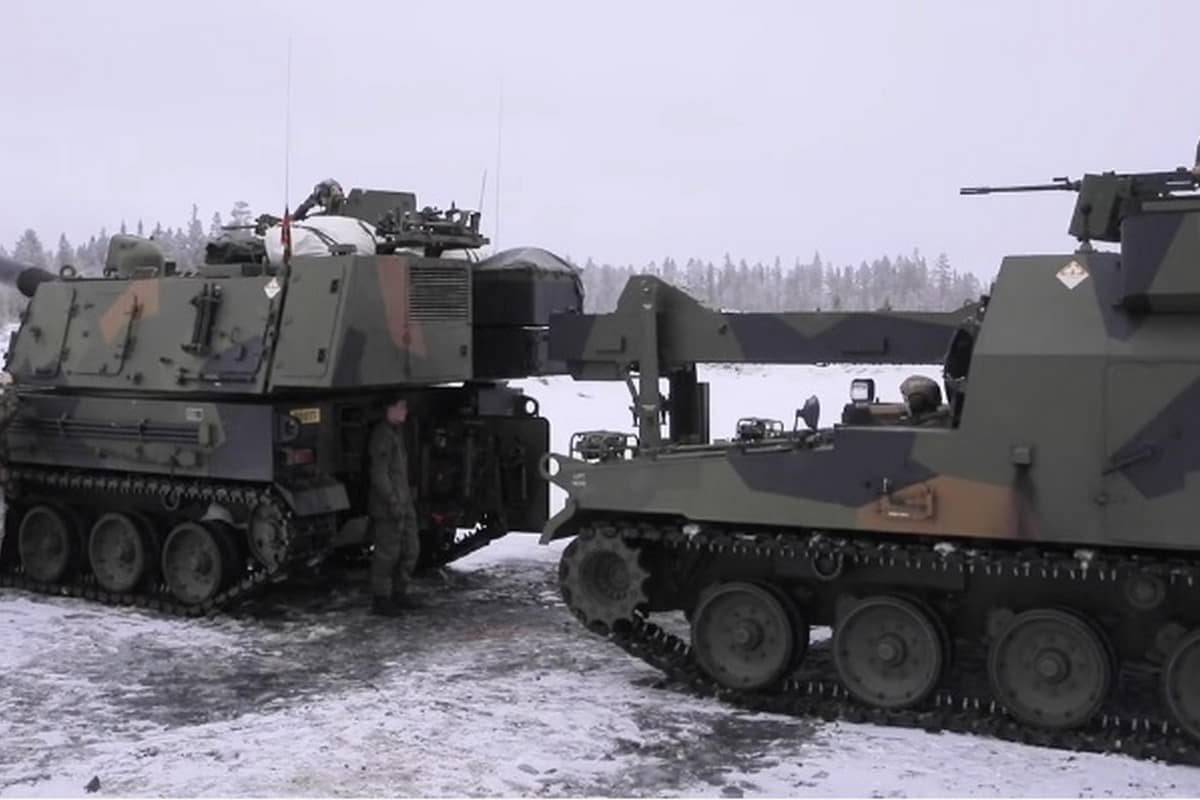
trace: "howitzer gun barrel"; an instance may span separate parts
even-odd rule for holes
[[[44,269],[26,264],[4,257],[0,257],[0,284],[14,287],[27,298],[32,298],[39,284],[58,279],[54,274]]]

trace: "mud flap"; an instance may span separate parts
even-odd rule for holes
[[[549,449],[549,421],[539,416],[525,417],[482,417],[489,432],[495,436],[500,445],[500,498],[506,526],[509,531],[536,532],[542,530],[549,516],[549,485],[541,476],[538,467],[540,459]]]

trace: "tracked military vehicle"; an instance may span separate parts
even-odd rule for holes
[[[977,733],[1055,746],[1197,761],[1200,747],[1200,542],[1194,518],[1200,503],[1200,205],[1195,173],[1181,169],[1166,173],[1104,174],[1013,190],[1067,190],[1079,193],[1069,231],[1080,243],[1072,253],[1005,257],[993,288],[980,302],[951,313],[719,313],[649,276],[631,279],[614,314],[552,317],[551,352],[576,378],[628,380],[638,432],[590,431],[574,436],[571,452],[547,456],[542,469],[568,495],[565,507],[547,526],[543,541],[574,536],[559,565],[563,598],[582,623],[686,685],[759,709]],[[746,417],[730,440],[710,442],[707,386],[697,378],[697,362],[941,364],[944,381],[912,379],[893,403],[879,400],[872,380],[855,380],[839,421],[822,428],[815,400],[803,405],[792,424]],[[831,638],[811,641],[812,626],[832,628]]]
[[[370,252],[332,242],[327,254],[269,261],[262,239],[246,232],[211,244],[206,265],[182,275],[150,241],[116,236],[104,277],[84,277],[67,268],[60,275],[5,261],[0,276],[30,299],[8,349],[3,484],[7,514],[0,549],[0,584],[191,614],[219,610],[255,587],[313,565],[335,550],[368,543],[366,445],[368,432],[397,397],[409,401],[408,445],[425,564],[446,563],[513,529],[538,529],[547,517],[547,489],[536,468],[548,445],[548,427],[535,399],[507,386],[503,379],[560,371],[545,352],[548,312],[581,308],[581,283],[570,265],[542,250],[507,251],[482,260],[463,257],[485,243],[477,213],[418,208],[410,193],[353,190],[339,213],[371,226]]]

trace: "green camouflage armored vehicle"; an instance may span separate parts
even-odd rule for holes
[[[206,265],[181,275],[151,241],[116,236],[104,277],[83,277],[66,268],[60,276],[11,262],[0,263],[0,276],[30,299],[8,349],[3,484],[7,511],[0,547],[0,584],[192,614],[218,609],[258,585],[320,561],[334,549],[367,544],[367,434],[393,400],[407,398],[411,412],[406,430],[425,564],[446,563],[513,529],[540,529],[548,513],[547,488],[537,472],[538,460],[548,448],[548,426],[535,399],[507,386],[502,379],[562,371],[546,357],[548,313],[581,308],[582,288],[574,268],[536,248],[502,252],[481,261],[470,257],[484,243],[477,212],[419,210],[411,193],[353,190],[339,215],[371,226],[370,251],[330,241],[328,253],[270,262],[262,239],[247,233],[211,244]]]
[[[552,317],[550,351],[576,378],[628,380],[639,433],[592,431],[575,435],[570,453],[547,456],[542,469],[567,495],[566,506],[548,524],[542,541],[573,536],[559,566],[563,597],[581,622],[689,686],[763,709],[980,733],[1046,744],[1196,761],[1200,748],[1200,429],[1200,201],[1195,174],[1183,169],[1166,173],[1098,174],[1029,189],[1068,189],[1079,193],[1070,231],[1081,243],[1074,253],[1006,257],[989,297],[952,313],[717,313],[650,276],[631,279],[614,314]],[[697,380],[697,362],[941,364],[945,383],[910,378],[896,402],[881,402],[871,380],[854,380],[840,422],[821,428],[815,399],[800,408],[792,425],[747,416],[731,441],[709,442],[707,385]],[[651,618],[652,613],[681,611],[688,621]],[[830,638],[809,637],[814,625],[833,629]],[[1092,242],[1118,243],[1119,250],[1099,251]]]

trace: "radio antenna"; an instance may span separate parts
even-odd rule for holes
[[[479,199],[476,209],[482,211],[484,206],[487,180],[487,171],[485,167],[482,175]]]
[[[291,104],[292,57],[292,38],[289,33],[287,44],[286,72],[285,91],[285,112],[284,177],[283,185],[284,201],[284,211],[281,223],[281,237],[283,266],[285,271],[290,270],[290,263],[292,246],[290,209],[288,200],[290,193],[290,150]]]
[[[287,41],[285,107],[285,132],[284,155],[284,200],[286,208],[289,196],[290,168],[290,139],[291,117],[292,47],[292,39],[290,34]]]
[[[493,247],[498,251],[499,249],[501,215],[500,217],[501,197],[501,169],[504,94],[503,75],[500,76],[497,121],[495,196],[494,226]]]

